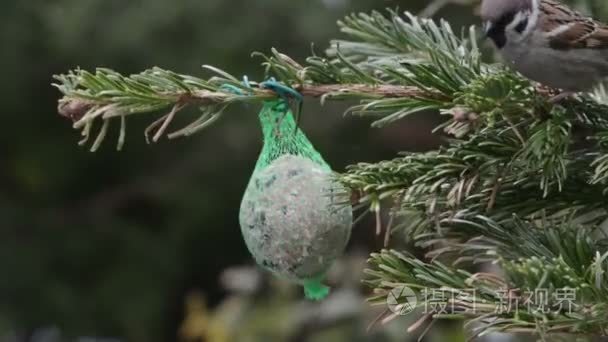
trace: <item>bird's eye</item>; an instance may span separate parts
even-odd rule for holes
[[[515,28],[515,31],[521,34],[526,28],[528,24],[528,18],[526,17],[519,22]]]

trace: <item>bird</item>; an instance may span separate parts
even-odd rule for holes
[[[480,13],[486,38],[492,40],[506,64],[529,79],[549,87],[562,91],[549,101],[556,102],[579,92],[587,91],[603,79],[608,77],[608,25],[580,13],[555,0],[483,0]]]

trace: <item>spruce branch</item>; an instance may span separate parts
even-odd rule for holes
[[[596,160],[591,156],[580,156],[580,151],[573,151],[562,156],[566,160],[570,160],[569,168],[579,173],[578,177],[565,179],[560,186],[559,179],[549,180],[544,172],[555,172],[554,168],[532,167],[534,159],[545,160],[539,156],[521,155],[533,147],[522,146],[514,134],[505,134],[501,137],[482,134],[473,138],[427,153],[406,154],[402,157],[373,164],[363,163],[351,166],[339,178],[346,187],[364,193],[358,202],[369,203],[370,207],[378,207],[383,200],[389,198],[398,198],[403,215],[402,219],[407,225],[399,225],[392,230],[404,229],[410,237],[441,227],[443,220],[457,216],[484,214],[497,220],[510,219],[513,214],[532,219],[540,216],[564,215],[570,210],[577,210],[577,214],[581,216],[601,210],[606,200],[603,187],[587,183],[586,179],[591,179],[590,165]],[[555,189],[549,197],[543,190],[544,183],[549,188]],[[550,153],[544,158],[552,161],[557,156]],[[530,139],[530,146],[534,146],[535,139]]]
[[[59,102],[58,110],[60,114],[73,120],[75,129],[82,129],[84,138],[81,144],[86,142],[90,134],[93,123],[100,119],[106,128],[111,119],[120,117],[122,125],[121,131],[124,136],[124,119],[129,115],[152,112],[170,108],[170,112],[151,124],[146,131],[146,136],[156,129],[153,141],[158,141],[177,113],[186,107],[193,106],[201,107],[202,115],[187,127],[169,134],[169,138],[190,135],[208,126],[221,117],[225,108],[231,104],[263,101],[276,98],[277,94],[270,90],[259,88],[257,83],[251,83],[256,86],[252,88],[243,87],[233,76],[221,73],[227,77],[215,77],[208,80],[177,74],[158,68],[127,77],[108,69],[99,69],[93,74],[80,69],[56,77],[59,82],[57,86],[65,96]],[[422,98],[426,97],[430,100],[439,96],[413,87],[407,87],[390,85],[344,84],[293,84],[292,87],[303,95],[311,97],[338,98]],[[102,135],[96,140],[104,140]],[[235,88],[241,92],[235,94]],[[99,145],[94,144],[94,151]]]
[[[308,58],[304,66],[289,57],[273,49],[270,55],[254,54],[263,58],[267,73],[306,96],[327,100],[358,99],[361,103],[348,109],[350,113],[375,117],[374,126],[383,126],[417,112],[428,110],[448,111],[459,105],[480,113],[499,100],[507,111],[509,107],[529,108],[531,102],[537,103],[539,94],[529,81],[495,66],[482,63],[474,27],[457,37],[447,22],[420,19],[408,13],[405,20],[393,11],[387,17],[375,11],[371,15],[363,14],[349,16],[340,24],[342,31],[357,40],[334,41],[326,57],[314,55]],[[74,128],[81,129],[84,137],[80,144],[85,144],[92,133],[93,123],[101,120],[103,128],[95,141],[101,143],[112,118],[121,117],[121,147],[124,140],[126,127],[124,119],[133,114],[155,112],[162,110],[169,112],[153,123],[147,132],[153,135],[153,141],[159,140],[178,112],[189,106],[200,106],[201,116],[185,128],[169,134],[169,138],[194,134],[216,122],[223,114],[226,107],[238,102],[260,102],[277,96],[271,90],[260,88],[260,83],[244,84],[227,72],[211,66],[204,67],[217,75],[208,79],[179,74],[159,68],[154,68],[135,75],[125,76],[108,69],[98,69],[93,73],[79,69],[55,77],[58,82],[55,86],[65,95],[59,104],[59,112],[75,121]],[[484,104],[478,102],[490,90],[498,90],[493,102]],[[516,89],[519,101],[505,101],[506,97],[515,95]],[[458,123],[448,119],[446,127]],[[521,102],[523,94],[531,100]],[[589,101],[577,102],[584,105]]]
[[[502,262],[506,277],[485,273],[472,273],[435,261],[429,263],[423,262],[410,255],[391,250],[371,254],[365,282],[375,289],[374,296],[369,298],[372,303],[383,304],[391,292],[400,291],[403,286],[413,289],[417,296],[416,310],[411,315],[418,313],[428,326],[434,319],[464,319],[466,328],[470,333],[470,339],[495,332],[526,332],[545,336],[558,333],[604,335],[606,320],[605,311],[607,307],[605,290],[601,284],[607,266],[606,255],[594,255],[593,263],[584,270],[585,275],[581,277],[579,272],[567,265],[562,258],[531,257]],[[577,293],[566,303],[559,295],[564,293]],[[419,320],[408,331],[419,328],[423,325]],[[403,297],[390,297],[406,301]],[[397,311],[392,317],[399,316]]]
[[[342,54],[339,49],[325,57],[313,56],[307,59],[307,65],[303,66],[275,50],[268,56],[255,54],[264,58],[267,73],[306,96],[320,97],[322,101],[329,99],[362,99],[362,104],[349,110],[356,114],[384,117],[375,124],[383,125],[422,110],[450,108],[454,92],[481,71],[480,56],[473,39],[466,40],[455,36],[446,22],[439,24],[407,14],[409,21],[404,20],[392,11],[388,18],[375,11],[371,16],[352,16],[344,26],[344,31],[356,37],[364,38],[363,44],[370,46],[388,38],[392,41],[399,40],[398,48],[407,56],[420,55],[416,60],[409,58],[398,60],[392,66],[380,65],[371,70],[351,60],[353,53]],[[103,121],[104,134],[112,117],[121,117],[121,138],[125,131],[124,118],[132,114],[154,112],[165,109],[170,112],[152,127],[160,127],[154,135],[157,141],[178,111],[188,105],[203,106],[201,117],[184,129],[173,133],[170,137],[193,134],[214,122],[221,116],[226,106],[238,102],[259,102],[277,96],[270,91],[259,88],[257,82],[246,87],[233,75],[214,67],[205,66],[218,75],[207,80],[156,68],[127,77],[108,69],[99,69],[94,73],[78,69],[55,77],[58,82],[55,86],[65,95],[59,104],[59,112],[75,121],[74,127],[82,130],[84,144],[88,139],[95,120]],[[105,135],[101,133],[96,141],[101,142]],[[469,33],[471,39],[475,35],[472,27]],[[349,31],[348,25],[358,28]]]

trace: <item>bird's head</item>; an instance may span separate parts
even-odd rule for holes
[[[487,37],[492,39],[499,48],[503,46],[506,42],[505,31],[512,30],[521,33],[527,28],[528,22],[528,17],[532,10],[536,0],[483,0],[481,7],[481,18],[483,22],[484,33]]]

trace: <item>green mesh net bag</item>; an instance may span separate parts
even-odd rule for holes
[[[259,265],[278,276],[303,285],[306,297],[315,300],[324,298],[330,289],[322,284],[325,274],[335,259],[342,254],[350,236],[352,221],[352,210],[346,190],[332,178],[332,171],[301,130],[298,129],[286,101],[278,100],[265,103],[259,115],[263,131],[264,145],[242,201],[239,218],[243,237],[249,250]]]

